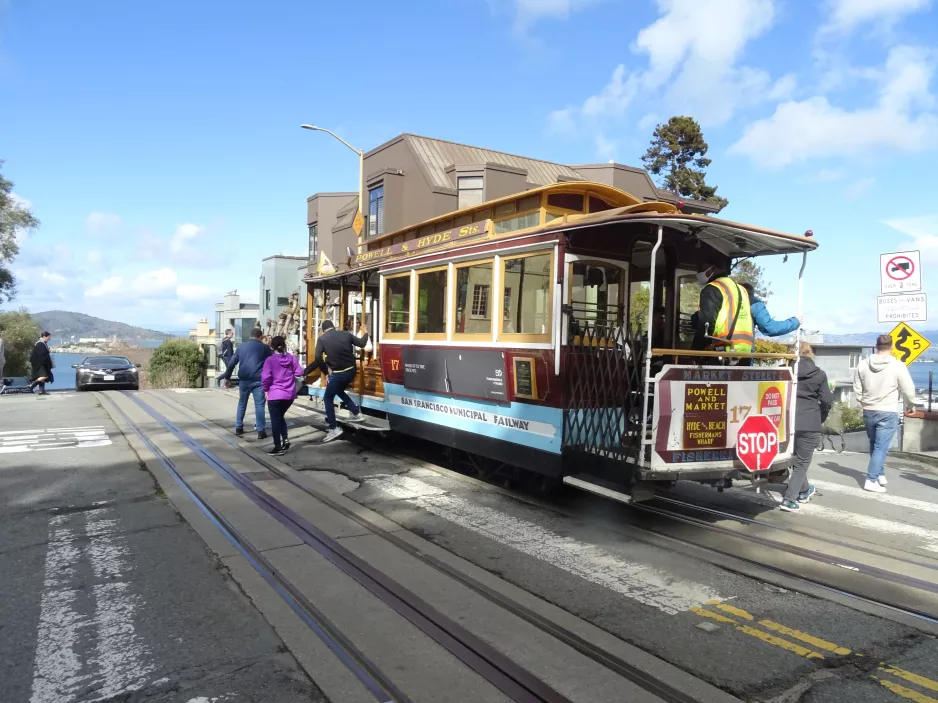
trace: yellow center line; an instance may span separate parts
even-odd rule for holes
[[[800,631],[782,625],[769,620],[762,620],[758,623],[765,628],[793,638],[799,640],[819,649],[843,656],[851,654],[851,650]]]
[[[746,620],[751,621],[755,620],[754,616],[746,611],[724,603],[720,603],[715,606],[721,610]]]
[[[932,691],[938,692],[938,683],[932,680],[914,673],[891,665],[884,664],[880,666],[879,670],[905,680]]]
[[[880,678],[875,675],[871,677],[883,686],[895,694],[912,701],[916,703],[938,703],[938,699],[936,699],[904,686]]]
[[[701,616],[723,623],[732,625],[739,631],[759,639],[766,643],[776,646],[809,659],[824,659],[823,655],[801,646],[775,636],[751,626],[741,624],[731,618],[695,606],[691,611]]]

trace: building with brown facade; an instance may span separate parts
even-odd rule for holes
[[[334,264],[345,263],[348,248],[355,252],[369,240],[448,213],[543,186],[572,181],[588,181],[612,186],[647,202],[683,203],[682,211],[689,214],[716,214],[720,207],[713,203],[691,200],[657,188],[644,169],[613,163],[571,166],[412,134],[401,134],[364,154],[364,203],[365,226],[360,241],[351,227],[357,207],[358,193],[318,193],[308,198],[309,257],[312,272],[318,262],[319,252],[323,252]]]

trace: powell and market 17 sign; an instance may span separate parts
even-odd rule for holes
[[[431,234],[377,249],[360,253],[353,258],[353,266],[360,266],[373,263],[400,254],[412,254],[433,247],[477,237],[485,234],[488,220],[484,220],[457,227],[441,232]]]

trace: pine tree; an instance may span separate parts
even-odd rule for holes
[[[682,196],[719,204],[721,210],[729,203],[727,199],[717,195],[717,187],[708,185],[705,180],[706,175],[705,171],[712,161],[705,157],[709,147],[703,136],[699,123],[691,117],[683,116],[673,116],[667,123],[658,125],[654,132],[650,147],[642,158],[643,163],[648,171],[658,177],[660,186]]]

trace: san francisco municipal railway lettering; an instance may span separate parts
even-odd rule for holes
[[[528,421],[477,410],[417,399],[403,397],[400,401],[402,405],[431,411],[511,428],[529,431],[531,423]]]
[[[685,388],[684,403],[683,448],[688,449],[725,447],[727,442],[727,384],[687,384]]]

